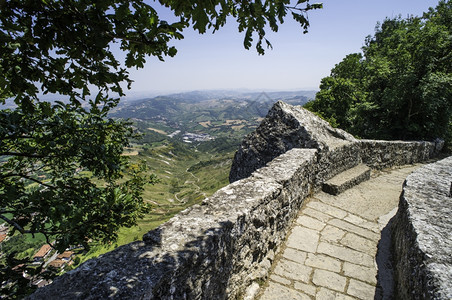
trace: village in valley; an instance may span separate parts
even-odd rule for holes
[[[74,247],[67,249],[62,253],[57,252],[50,244],[46,243],[40,247],[38,251],[36,251],[32,258],[31,266],[43,267],[41,273],[42,273],[51,268],[53,272],[59,273],[74,264],[74,262],[76,251],[75,253],[76,248]],[[27,279],[31,280],[33,285],[40,287],[49,284],[52,280],[46,280],[39,277],[38,279],[34,279],[32,275],[28,274],[26,271],[22,271],[22,276]],[[0,251],[2,248],[3,242],[7,242],[9,238],[8,233],[9,228],[4,224],[0,224]],[[18,272],[24,265],[23,263],[15,268]],[[4,255],[3,252],[0,252],[0,257]]]

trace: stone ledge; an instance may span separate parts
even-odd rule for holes
[[[372,140],[364,140],[359,141],[361,148],[361,158],[363,163],[364,163],[373,169],[381,169],[427,161],[429,159],[436,156],[441,150],[445,142],[439,140],[434,142],[418,141],[394,141]]]
[[[394,220],[392,237],[395,266],[395,277],[397,284],[397,296],[402,299],[452,299],[452,223],[450,219],[452,212],[452,199],[449,194],[452,180],[452,156],[438,162],[422,167],[407,177],[399,203],[399,208]]]
[[[321,186],[323,191],[332,195],[337,195],[346,190],[366,180],[370,179],[371,169],[365,165],[361,164],[357,166],[350,169],[339,174],[327,181]]]

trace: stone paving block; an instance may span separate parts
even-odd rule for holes
[[[313,201],[308,202],[307,207],[309,207],[324,213],[332,216],[339,219],[342,219],[346,217],[348,213],[345,211],[338,208],[321,202],[316,200],[317,199],[313,199]]]
[[[376,233],[379,233],[380,231],[378,224],[379,223],[369,221],[353,214],[348,214],[343,220],[353,224],[361,227],[367,229]]]
[[[380,231],[384,229],[392,218],[395,216],[398,210],[398,206],[396,206],[388,213],[379,217],[377,221],[378,223],[379,229]]]
[[[341,270],[341,261],[321,254],[317,254],[309,253],[306,260],[305,265],[318,269],[322,269],[331,271],[339,273]]]
[[[306,284],[301,282],[295,281],[294,286],[294,288],[306,294],[311,296],[315,296],[317,288],[314,285],[310,284]]]
[[[318,300],[355,300],[355,298],[336,292],[325,288],[320,288],[316,295],[315,299]]]
[[[342,220],[337,219],[333,219],[329,221],[328,220],[328,224],[335,226],[342,229],[346,231],[352,232],[356,234],[372,240],[374,241],[378,241],[380,239],[380,235],[376,233],[363,228],[344,221]]]
[[[296,221],[296,223],[297,223],[303,226],[314,230],[321,231],[326,225],[325,223],[320,221],[316,219],[305,215],[300,215]]]
[[[293,227],[293,229],[287,241],[287,246],[293,248],[304,251],[309,252],[316,252],[317,247],[319,239],[319,232],[314,230],[299,226]]]
[[[321,235],[320,240],[322,241],[326,241],[338,243],[341,239],[345,236],[346,232],[336,227],[329,225],[328,225],[321,231]]]
[[[346,261],[365,266],[370,267],[374,267],[374,258],[367,254],[348,248],[330,244],[325,242],[320,242],[318,248],[318,252]]]
[[[332,218],[332,216],[325,214],[317,210],[313,209],[309,207],[307,207],[303,209],[302,214],[307,215],[311,217],[315,218],[325,223]]]
[[[316,270],[315,269],[314,274],[312,281],[315,285],[322,287],[325,287],[336,291],[343,292],[344,292],[347,280],[346,277],[340,275],[336,273],[324,270]]]
[[[277,264],[276,269],[275,267],[274,273],[277,275],[295,280],[298,280],[303,282],[308,283],[312,272],[312,268],[303,265],[292,261],[284,260],[280,260]]]
[[[270,282],[268,286],[265,290],[261,298],[259,299],[264,300],[274,300],[278,299],[297,300],[310,300],[312,299],[308,296],[302,293],[276,283]]]
[[[335,300],[336,298],[336,294],[337,292],[324,288],[320,288],[318,292],[316,294],[316,298],[314,299],[331,300]]]
[[[347,246],[351,248],[368,254],[375,255],[377,250],[377,243],[368,239],[362,237],[352,233],[348,233],[341,239],[340,243],[345,246]]]
[[[284,285],[289,285],[291,284],[291,280],[289,280],[280,276],[276,275],[277,274],[273,274],[270,276],[270,280],[271,280]]]
[[[377,274],[377,269],[374,267],[366,267],[347,262],[344,262],[343,267],[343,274],[348,277],[352,277],[371,284],[376,286],[377,282],[376,276]]]
[[[286,248],[283,253],[283,257],[288,259],[299,263],[304,264],[307,254],[308,253],[304,252],[294,249],[290,248]]]
[[[351,279],[347,290],[347,294],[364,300],[371,299],[373,299],[375,294],[375,287],[365,283],[357,280]]]

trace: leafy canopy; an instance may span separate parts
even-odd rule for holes
[[[154,180],[143,176],[144,166],[131,164],[120,154],[134,134],[128,122],[109,118],[108,113],[120,101],[114,97],[124,95],[124,85],[129,89],[132,82],[128,75],[127,67],[143,68],[147,56],[163,57],[176,55],[177,50],[169,44],[171,40],[183,38],[182,31],[191,26],[200,33],[219,30],[230,18],[237,20],[239,32],[245,32],[244,47],[248,50],[256,37],[256,49],[259,54],[264,54],[263,43],[272,46],[265,36],[267,27],[275,32],[288,16],[294,18],[306,32],[309,25],[306,13],[312,9],[321,8],[321,4],[309,4],[309,0],[301,0],[292,4],[290,0],[263,1],[233,0],[194,1],[176,0],[161,0],[157,3],[140,0],[0,0],[0,105],[11,99],[16,103],[14,108],[0,110],[0,218],[10,226],[12,235],[16,230],[23,234],[42,233],[60,251],[71,245],[81,244],[88,248],[90,241],[106,243],[114,241],[120,226],[132,226],[148,209],[141,196],[143,185]],[[160,18],[153,4],[167,6],[179,21],[170,23]],[[117,43],[125,55],[125,62],[119,61],[112,51],[112,43]],[[62,101],[46,102],[39,99],[42,94],[57,94]],[[7,287],[15,287],[10,276],[1,280],[9,280]],[[6,292],[10,296],[18,291],[12,289]]]
[[[330,76],[322,79],[320,90],[315,100],[306,106],[316,112],[336,126],[343,128],[360,137],[391,139],[429,139],[442,138],[451,142],[452,90],[452,1],[439,1],[437,8],[432,8],[421,17],[387,19],[381,24],[377,25],[375,35],[367,38],[362,54],[358,53],[349,55],[332,69]]]

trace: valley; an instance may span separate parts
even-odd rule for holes
[[[233,157],[243,137],[256,128],[276,101],[281,100],[294,104],[304,105],[314,92],[243,93],[224,91],[211,91],[209,92],[190,92],[132,101],[120,105],[112,111],[111,117],[131,120],[135,132],[140,136],[131,140],[130,146],[124,149],[123,156],[127,157],[133,165],[146,164],[150,175],[155,176],[159,181],[152,185],[146,185],[143,194],[143,199],[152,206],[150,212],[133,227],[121,229],[116,243],[105,246],[93,244],[88,252],[79,252],[74,265],[62,267],[61,271],[71,269],[91,258],[112,250],[121,245],[141,239],[143,234],[155,228],[182,210],[198,203],[229,183],[228,178]],[[45,241],[40,236],[38,241],[25,248],[22,257],[33,255]]]

